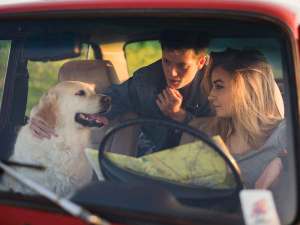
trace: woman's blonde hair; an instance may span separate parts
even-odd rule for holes
[[[215,68],[220,67],[231,75],[232,82],[232,87],[231,91],[232,95],[232,104],[233,116],[230,118],[221,118],[215,117],[207,128],[214,134],[219,134],[226,141],[235,131],[236,127],[246,141],[251,147],[256,148],[260,146],[270,134],[273,128],[277,126],[279,122],[283,119],[276,104],[275,93],[275,81],[271,66],[262,53],[256,50],[242,50],[228,49],[223,52],[215,53],[211,53],[210,62],[202,83],[202,87],[208,96],[212,88],[212,72]]]

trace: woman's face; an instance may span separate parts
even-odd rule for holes
[[[212,72],[211,80],[212,84],[212,88],[209,94],[208,99],[210,103],[213,107],[215,110],[217,118],[218,117],[220,117],[227,118],[232,116],[232,93],[232,80],[230,74],[225,70],[221,67],[216,67]]]

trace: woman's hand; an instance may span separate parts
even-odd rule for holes
[[[266,189],[270,188],[272,184],[274,184],[275,181],[277,181],[280,175],[282,168],[283,168],[282,161],[278,156],[277,158],[273,159],[266,167],[258,179],[255,184],[255,188],[258,189]]]
[[[37,117],[31,117],[29,121],[29,127],[33,135],[34,136],[40,139],[46,138],[49,139],[52,137],[50,136],[57,136],[57,135],[54,130],[55,129],[50,128],[48,124],[44,121],[41,119]]]

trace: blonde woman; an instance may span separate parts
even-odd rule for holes
[[[215,117],[211,118],[199,127],[211,135],[220,135],[223,139],[240,166],[242,174],[246,187],[253,188],[269,188],[279,176],[282,169],[282,162],[279,156],[286,151],[285,142],[285,124],[283,121],[283,106],[277,106],[283,103],[278,103],[278,87],[275,82],[271,67],[261,52],[254,50],[240,50],[229,49],[220,53],[211,53],[211,59],[210,66],[202,83],[204,89],[208,95],[208,99],[212,107],[215,111]]]

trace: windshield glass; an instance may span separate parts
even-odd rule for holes
[[[7,150],[3,152],[3,157],[14,161],[46,166],[44,172],[16,166],[16,171],[39,183],[60,196],[76,198],[77,193],[86,193],[86,205],[97,205],[97,201],[91,204],[85,188],[91,185],[114,182],[121,185],[157,185],[167,191],[184,207],[194,206],[203,209],[217,209],[225,213],[241,216],[239,192],[246,189],[266,189],[272,191],[280,218],[285,225],[292,221],[295,208],[294,156],[291,109],[293,104],[289,99],[287,76],[291,73],[288,69],[293,64],[286,45],[287,39],[282,37],[282,32],[272,25],[265,23],[233,20],[189,20],[177,21],[185,28],[180,28],[174,21],[162,20],[155,29],[147,18],[140,22],[131,20],[64,21],[60,24],[48,22],[27,23],[27,33],[20,33],[18,26],[26,26],[22,23],[11,22],[11,32],[0,39],[0,64],[6,66],[3,70],[6,91],[2,98],[12,102],[13,106],[4,105],[6,112],[2,115],[3,129],[10,130],[0,139]],[[34,192],[7,175],[3,175],[1,186],[4,192],[33,196]],[[211,28],[202,24],[215,24]]]

